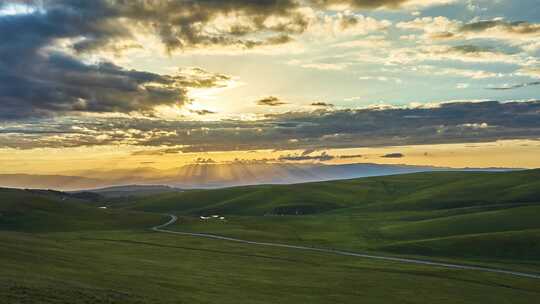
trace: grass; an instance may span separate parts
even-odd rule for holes
[[[169,229],[214,233],[247,239],[362,251],[496,267],[528,272],[540,272],[540,170],[505,173],[429,173],[283,186],[270,185],[162,194],[123,201],[112,209],[100,209],[85,202],[56,193],[0,189],[0,298],[6,303],[359,303],[534,303],[540,295],[540,281],[503,275],[379,261],[320,253],[211,240],[152,232],[148,228],[164,222],[166,218],[161,213],[180,214],[180,221]],[[223,214],[227,220],[200,220],[199,215]]]
[[[536,206],[529,206],[498,210],[472,213],[418,221],[409,222],[386,226],[379,230],[387,238],[398,240],[421,239],[475,234],[536,229],[540,228],[540,204]]]
[[[258,186],[191,192],[159,196],[134,202],[126,208],[137,210],[171,212],[183,216],[173,230],[205,232],[252,240],[259,240],[361,251],[375,251],[390,254],[403,254],[453,260],[463,260],[494,265],[508,266],[540,272],[540,183],[540,170],[497,173],[464,173],[460,172],[426,173],[296,185]],[[197,215],[225,214],[227,221],[209,220],[200,220]],[[480,249],[474,244],[482,244]]]
[[[539,281],[504,276],[382,262],[274,248],[258,247],[148,232],[95,231],[87,233],[57,233],[41,235],[7,232],[0,233],[3,245],[0,250],[2,264],[0,280],[0,296],[9,303],[247,303],[436,303],[532,303],[540,296]]]
[[[517,263],[520,262],[524,264],[534,263],[528,267],[528,271],[538,271],[538,255],[540,251],[540,229],[525,230],[489,233],[460,235],[441,238],[417,240],[413,241],[398,242],[379,249],[381,249],[403,254],[420,254],[430,256],[449,256],[466,258],[485,257],[496,259],[496,258],[513,260]]]
[[[350,180],[288,185],[271,185],[240,187],[214,190],[197,190],[178,193],[159,195],[149,198],[141,198],[125,207],[137,210],[156,212],[175,212],[186,215],[202,215],[214,213],[233,215],[254,215],[277,214],[291,215],[304,214],[317,214],[330,211],[351,208],[374,211],[419,210],[431,210],[513,203],[536,203],[540,201],[540,169],[515,172],[493,173],[479,173],[445,172],[411,174]]]
[[[161,215],[137,212],[106,209],[102,209],[85,204],[81,201],[52,192],[10,189],[0,189],[0,230],[6,230],[30,232],[45,232],[122,229],[134,229],[147,227],[166,218]]]

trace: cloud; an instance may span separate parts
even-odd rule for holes
[[[523,88],[532,86],[536,86],[540,85],[540,81],[535,81],[537,82],[532,82],[516,84],[506,84],[502,86],[497,86],[489,87],[486,89],[495,90],[511,90]]]
[[[163,0],[147,1],[143,0],[121,1],[97,0],[87,4],[83,1],[55,0],[28,0],[28,7],[39,7],[44,18],[54,18],[63,14],[72,14],[72,17],[81,16],[81,20],[67,20],[71,26],[70,33],[58,38],[74,38],[72,48],[77,52],[89,52],[106,48],[121,50],[127,41],[137,42],[141,35],[156,36],[169,52],[181,50],[220,46],[239,47],[249,49],[262,46],[288,43],[294,40],[292,36],[304,33],[309,28],[319,27],[327,22],[339,24],[338,32],[352,29],[369,30],[374,25],[378,28],[377,21],[372,18],[342,13],[326,18],[320,18],[314,11],[315,6],[322,7],[318,1],[278,0],[252,1],[244,0],[232,0],[226,1],[214,0],[169,1]],[[5,1],[4,6],[19,2],[15,0]],[[35,18],[38,14],[28,14]],[[355,6],[361,3],[354,1]]]
[[[313,2],[317,4],[328,8],[341,9],[373,9],[384,8],[388,9],[409,8],[414,8],[448,4],[455,2],[457,0],[313,0]]]
[[[468,123],[459,125],[459,126],[467,128],[480,129],[484,129],[489,128],[489,125],[487,123],[483,122],[484,123]]]
[[[206,115],[215,114],[216,112],[204,109],[200,110],[190,110],[190,112],[195,114],[203,116]]]
[[[217,163],[216,161],[211,158],[198,158],[193,162],[196,164],[213,164]]]
[[[210,73],[197,68],[184,69],[172,75],[152,73],[128,69],[93,56],[105,52],[121,53],[130,48],[145,48],[145,37],[155,37],[168,52],[192,49],[219,47],[236,47],[247,49],[288,43],[294,40],[293,36],[301,34],[325,21],[338,25],[336,31],[372,31],[388,25],[388,22],[382,22],[359,15],[341,13],[328,19],[300,5],[300,1],[292,0],[248,1],[244,0],[221,1],[217,0],[169,1],[161,0],[151,1],[135,0],[131,1],[101,0],[92,1],[44,0],[24,1],[24,10],[13,10],[21,1],[1,1],[0,10],[8,12],[0,16],[0,34],[2,41],[0,48],[0,96],[3,110],[0,118],[13,118],[61,115],[76,113],[115,113],[155,115],[155,108],[159,106],[180,107],[190,102],[188,92],[190,88],[223,87],[230,79],[226,75]]]
[[[372,49],[373,48],[385,48],[391,46],[392,44],[385,36],[368,36],[364,38],[341,42],[332,45],[332,47],[349,49],[362,48]]]
[[[459,31],[461,25],[461,21],[452,20],[442,16],[436,17],[425,17],[417,18],[413,20],[409,21],[400,22],[396,24],[396,27],[400,29],[420,31],[426,33],[427,37],[434,39],[443,38],[449,35],[453,36],[455,32]]]
[[[514,22],[510,22],[503,20],[495,19],[497,20],[487,20],[474,22],[463,25],[459,30],[460,34],[464,35],[469,39],[477,38],[492,39],[497,39],[522,42],[526,43],[527,42],[537,41],[540,36],[540,24],[521,21]]]
[[[540,24],[521,21],[511,22],[500,19],[473,21],[475,22],[465,23],[458,20],[453,20],[443,16],[436,17],[427,17],[417,18],[413,20],[398,23],[396,27],[401,29],[419,31],[424,33],[423,40],[461,40],[484,39],[505,41],[529,51],[534,51],[540,48],[538,41],[540,38]]]
[[[323,107],[330,108],[335,106],[336,105],[324,102],[315,102],[311,103],[311,106],[318,107]]]
[[[433,45],[421,45],[417,47],[409,47],[391,50],[386,62],[394,65],[405,64],[409,64],[428,61],[459,61],[469,63],[503,63],[519,65],[525,65],[529,63],[529,58],[520,54],[509,53],[489,47],[486,47],[472,44],[450,45],[444,45],[437,44]]]
[[[337,158],[343,159],[347,159],[362,158],[363,156],[364,155],[357,154],[355,155],[341,155]]]
[[[307,69],[311,69],[325,71],[339,71],[344,70],[351,64],[347,63],[335,63],[313,62],[309,62],[298,60],[294,59],[296,60],[288,60],[287,64]]]
[[[199,88],[222,87],[226,87],[231,80],[230,76],[222,74],[210,72],[198,67],[190,67],[192,68],[179,69],[179,70],[176,76],[178,84],[181,85],[192,88]]]
[[[540,67],[523,67],[517,71],[518,76],[519,75],[531,77],[536,78],[540,78]]]
[[[481,102],[462,102],[438,103],[430,107],[408,106],[355,109],[307,111],[269,115],[262,121],[174,121],[145,118],[121,117],[113,119],[81,116],[77,117],[45,118],[12,121],[0,124],[0,147],[24,149],[34,148],[121,145],[141,146],[141,151],[153,147],[150,153],[158,155],[183,152],[255,150],[260,149],[303,149],[310,157],[314,151],[332,148],[382,146],[487,141],[503,139],[540,138],[540,101],[512,102],[485,101]]]
[[[44,11],[4,16],[0,16],[0,35],[3,40],[0,46],[0,96],[3,110],[0,114],[0,118],[16,118],[32,116],[41,116],[80,112],[107,113],[126,113],[137,112],[152,115],[156,106],[181,106],[189,102],[187,92],[189,88],[203,88],[221,86],[229,79],[225,75],[209,73],[200,69],[194,69],[187,72],[183,71],[170,75],[159,74],[127,69],[106,61],[91,63],[83,61],[72,54],[60,51],[51,46],[60,39],[85,38],[73,46],[74,51],[79,52],[101,46],[105,47],[112,38],[129,36],[129,30],[108,19],[119,13],[110,6],[110,2],[98,1],[85,5],[76,1],[43,1]]]
[[[332,160],[336,157],[331,155],[330,156],[327,152],[323,152],[319,155],[304,155],[306,154],[298,155],[284,155],[280,156],[278,160],[281,161],[328,161]]]
[[[372,17],[367,17],[361,14],[355,13],[351,11],[343,11],[335,14],[326,14],[319,12],[315,12],[314,15],[308,18],[309,24],[306,29],[306,34],[317,38],[340,37],[358,37],[358,35],[366,35],[372,33],[385,34],[392,24],[391,21],[384,19],[379,20]]]
[[[287,103],[282,101],[277,97],[273,96],[269,96],[256,101],[256,104],[262,106],[279,106],[286,105]]]
[[[397,83],[395,84],[400,84],[404,82],[400,79],[400,78],[384,76],[363,76],[359,77],[359,80],[371,80],[376,81],[387,82],[391,81]]]
[[[308,149],[304,150],[301,154],[303,156],[309,155],[310,154],[316,152],[316,149]]]
[[[297,11],[299,7],[298,2],[291,0],[250,1],[243,0],[221,1],[217,0],[173,1],[149,1],[135,0],[133,1],[103,1],[99,13],[106,17],[105,22],[110,22],[118,26],[122,26],[118,19],[127,20],[127,26],[135,29],[140,28],[158,36],[163,44],[170,50],[219,45],[239,45],[249,48],[267,44],[276,44],[289,42],[291,34],[300,33],[305,30],[307,23],[303,15]],[[274,33],[265,37],[256,38],[254,34],[263,32]]]
[[[387,154],[380,157],[384,158],[403,158],[405,155],[401,153],[391,153],[389,154]]]
[[[505,74],[476,69],[464,69],[441,67],[437,66],[423,65],[418,65],[412,68],[414,72],[420,72],[428,75],[447,76],[463,77],[472,79],[476,79],[499,78],[505,76]]]
[[[334,39],[329,45],[335,48],[362,48],[381,49],[382,56],[372,58],[388,64],[429,60],[475,60],[523,63],[522,57],[493,50],[466,52],[447,46],[426,46],[418,49],[386,50],[391,44],[387,37],[393,22],[357,13],[369,9],[406,9],[451,3],[451,0],[269,0],[259,1],[237,0],[226,1],[212,0],[168,1],[164,0],[144,1],[97,0],[93,1],[71,0],[7,0],[1,2],[0,10],[8,12],[0,15],[0,100],[3,110],[0,114],[1,119],[94,113],[108,114],[115,113],[155,116],[157,107],[181,107],[190,102],[189,89],[222,87],[231,81],[230,76],[204,71],[197,68],[181,69],[175,73],[153,73],[126,68],[101,58],[100,54],[109,52],[121,54],[134,48],[147,49],[151,41],[169,53],[227,48],[245,50],[275,46],[297,41],[323,44],[327,42],[323,37]],[[452,25],[455,21],[434,18],[420,22],[415,26],[401,23],[403,29],[416,30],[446,23],[444,31],[455,34],[484,35],[504,32],[509,39],[517,36],[530,40],[537,39],[537,24],[520,22],[514,23],[498,20]],[[327,58],[326,60],[306,60],[290,62],[304,68],[332,71],[345,70],[357,62]],[[401,81],[387,76],[369,76],[375,79]],[[326,11],[341,6],[350,10]],[[22,2],[24,9],[11,9]]]

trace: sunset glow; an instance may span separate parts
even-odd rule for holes
[[[90,6],[76,1],[3,1],[0,5],[0,79],[0,174],[78,174],[116,170],[152,169],[156,176],[183,166],[242,163],[335,164],[374,163],[460,168],[539,168],[540,106],[538,99],[540,68],[540,26],[536,0],[521,1],[518,7],[507,1],[415,0],[381,1],[340,0],[230,1],[130,1],[101,0]]]

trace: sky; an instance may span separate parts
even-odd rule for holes
[[[540,4],[533,0],[459,0],[186,0],[182,1],[144,0],[0,0],[0,173],[65,173],[90,169],[151,167],[164,170],[188,164],[244,161],[310,163],[372,162],[461,167],[540,167],[540,145]]]

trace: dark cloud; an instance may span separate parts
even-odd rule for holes
[[[338,157],[341,159],[346,159],[361,158],[364,156],[362,155],[359,154],[355,155],[342,155]]]
[[[537,33],[540,33],[540,26],[537,24],[532,24],[524,21],[510,22],[503,20],[489,20],[485,21],[481,21],[469,23],[461,27],[460,32],[482,32],[494,28],[499,28],[504,31],[510,33],[518,35],[525,35]]]
[[[132,112],[149,113],[158,105],[181,105],[188,102],[187,89],[191,87],[208,87],[217,86],[228,79],[226,75],[212,74],[199,69],[189,74],[164,75],[125,69],[108,62],[93,64],[86,63],[68,53],[57,51],[50,47],[59,39],[72,39],[84,37],[85,47],[79,44],[74,46],[74,51],[81,51],[91,46],[105,45],[116,38],[129,37],[130,31],[108,19],[119,14],[109,1],[46,1],[42,1],[45,10],[27,14],[0,16],[0,36],[2,40],[0,47],[0,101],[2,108],[0,118],[16,118],[74,112],[115,112],[128,113]]]
[[[308,149],[304,150],[301,154],[303,156],[304,156],[308,155],[317,151],[316,149]]]
[[[205,116],[203,115],[215,114],[216,112],[204,109],[202,110],[191,110],[190,112],[198,115]]]
[[[320,107],[334,107],[334,104],[332,104],[324,102],[315,102],[311,103],[311,106]]]
[[[411,0],[313,0],[313,2],[319,6],[328,7],[339,5],[346,5],[353,8],[362,9],[373,9],[385,7],[386,8],[394,8],[392,9],[398,8],[403,5],[408,3]]]
[[[168,50],[220,45],[241,45],[249,48],[267,44],[282,44],[292,40],[289,34],[302,33],[307,25],[302,15],[295,11],[299,4],[292,0],[269,0],[259,1],[237,0],[231,1],[209,0],[191,1],[97,0],[93,1],[73,0],[27,0],[24,4],[37,9],[30,13],[0,16],[0,99],[1,107],[0,118],[15,118],[52,115],[74,112],[91,112],[100,113],[117,112],[126,113],[135,112],[151,114],[157,105],[182,105],[188,102],[187,89],[195,87],[214,87],[230,79],[224,75],[208,73],[199,69],[192,69],[189,74],[162,75],[126,69],[108,62],[92,64],[81,61],[77,56],[83,53],[107,50],[120,53],[123,49],[141,46],[132,41],[135,32],[145,32],[157,35]],[[206,30],[219,16],[240,15],[246,24],[236,25],[229,29],[220,26],[218,32]],[[59,50],[55,45],[60,38],[66,40],[68,49]],[[283,17],[280,22],[267,26],[265,21],[272,17]],[[0,2],[1,7],[22,2],[13,0]],[[256,39],[247,34],[268,33]]]
[[[227,82],[227,81],[231,80],[231,77],[227,75],[216,73],[212,73],[201,68],[197,67],[191,67],[193,68],[180,69],[176,75],[175,80],[177,84],[183,86],[193,88],[225,87]]]
[[[212,164],[216,163],[216,161],[210,158],[198,158],[193,162],[196,164]]]
[[[146,150],[136,151],[131,153],[132,156],[157,156],[169,154],[175,154],[182,153],[182,148],[165,148],[167,149],[151,150]]]
[[[5,0],[0,6],[23,2],[28,5],[39,8],[39,12],[31,16],[52,20],[66,23],[57,23],[58,27],[47,33],[55,35],[59,33],[63,38],[74,37],[82,38],[72,46],[76,52],[85,52],[104,48],[121,49],[141,46],[133,43],[126,43],[126,39],[132,38],[135,32],[146,32],[156,35],[170,51],[189,48],[220,45],[235,45],[250,48],[262,45],[287,43],[292,40],[291,35],[303,33],[309,25],[309,18],[300,8],[306,5],[321,8],[344,4],[357,9],[373,9],[383,7],[396,8],[411,1],[407,0],[281,0],[177,0],[173,1],[165,0],[96,0],[92,1],[78,0]],[[237,17],[232,24],[216,26],[212,23],[225,16],[232,20]],[[343,19],[343,28],[356,24],[358,19],[352,17]],[[273,22],[267,22],[272,18]]]
[[[304,31],[307,26],[307,22],[302,14],[295,10],[300,6],[296,0],[199,0],[181,1],[155,0],[151,1],[143,0],[95,0],[90,2],[82,0],[37,0],[29,2],[37,5],[41,4],[47,12],[56,11],[66,12],[71,10],[80,16],[79,22],[69,24],[84,30],[84,39],[75,45],[76,50],[82,52],[113,45],[122,40],[131,37],[134,31],[141,30],[149,32],[158,36],[163,44],[170,50],[219,45],[242,45],[246,47],[252,47],[267,43],[276,43],[288,34],[300,33]],[[216,27],[214,31],[207,30],[217,18],[222,16],[243,16],[243,20],[233,24],[229,27],[225,26]],[[259,39],[250,34],[272,32],[280,34],[273,38]],[[282,22],[269,24],[265,21],[272,17],[284,17]]]
[[[495,90],[511,90],[516,89],[533,86],[537,86],[540,85],[540,81],[535,81],[537,82],[531,82],[518,84],[499,86],[493,87],[489,87],[486,89]]]
[[[157,119],[118,118],[114,119],[78,117],[74,118],[18,120],[11,123],[0,124],[0,147],[26,148],[47,147],[68,147],[125,144],[157,147],[160,151],[140,152],[161,154],[185,152],[250,150],[259,149],[303,149],[308,157],[316,150],[350,147],[492,141],[501,139],[540,138],[540,101],[503,103],[491,101],[474,103],[447,103],[435,108],[412,108],[341,110],[288,113],[272,115],[261,121],[224,121],[208,122],[186,121],[169,121]]]
[[[286,102],[282,101],[277,97],[273,96],[269,96],[256,101],[257,104],[263,106],[281,106],[287,104]]]
[[[388,154],[381,156],[383,158],[403,158],[404,156],[404,154],[400,153],[392,153]]]
[[[455,46],[449,49],[452,51],[464,54],[471,54],[487,52],[493,52],[493,49],[489,47],[484,47],[473,45],[458,45],[460,46]]]
[[[323,152],[319,155],[303,155],[305,154],[299,155],[288,155],[280,156],[278,160],[281,161],[329,161],[334,159],[335,157],[331,155],[327,154],[327,152]]]
[[[69,147],[126,144],[157,147],[158,151],[143,151],[139,153],[153,153],[157,155],[186,152],[251,150],[258,149],[302,149],[304,156],[311,156],[316,150],[365,146],[400,145],[490,141],[502,139],[540,138],[540,101],[503,103],[491,101],[472,103],[447,103],[435,108],[415,108],[340,110],[290,113],[270,115],[263,121],[236,121],[232,120],[211,122],[185,121],[170,121],[155,119],[118,118],[114,119],[78,117],[74,118],[21,120],[0,124],[0,147],[25,148],[48,147]]]

